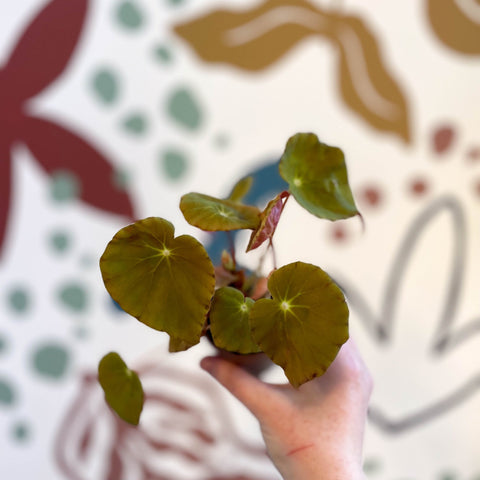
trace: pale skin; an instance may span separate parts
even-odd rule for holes
[[[245,405],[259,421],[262,433],[270,458],[285,480],[365,480],[362,470],[362,450],[367,408],[373,385],[369,372],[352,340],[348,340],[342,347],[335,360],[324,375],[309,382],[296,389],[289,384],[275,385],[263,382],[240,368],[218,357],[206,357],[201,362],[201,366],[207,371]]]

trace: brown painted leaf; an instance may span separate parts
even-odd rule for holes
[[[267,0],[258,7],[245,10],[218,10],[185,23],[177,25],[174,29],[177,34],[186,40],[201,58],[208,62],[226,63],[247,70],[262,70],[270,65],[280,58],[300,41],[317,32],[319,27],[326,17],[307,1],[301,0]]]
[[[289,195],[287,191],[282,192],[269,202],[264,210],[261,214],[261,221],[259,226],[252,233],[246,251],[247,252],[257,248],[267,240],[272,238],[274,234]]]
[[[341,94],[346,104],[372,126],[381,131],[393,132],[406,142],[410,143],[410,126],[409,113],[406,98],[397,81],[389,71],[380,50],[379,43],[370,29],[359,17],[349,16],[340,16],[335,19],[330,39],[339,46],[339,70]]]
[[[438,38],[443,44],[457,52],[470,55],[480,55],[480,4],[474,0],[466,0],[462,1],[454,0],[427,0],[427,13],[430,25]]]
[[[214,268],[203,246],[193,237],[186,235],[174,237],[174,228],[171,223],[161,218],[151,217],[136,222],[120,230],[108,244],[100,260],[100,267],[105,285],[112,298],[119,303],[122,309],[150,327],[168,333],[171,338],[170,348],[174,351],[183,350],[198,343],[201,336],[215,286]]]

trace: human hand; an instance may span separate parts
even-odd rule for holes
[[[275,385],[263,382],[240,368],[218,357],[206,357],[201,362],[201,367],[206,370],[246,406],[259,421],[269,456],[285,480],[357,480],[365,478],[362,472],[362,448],[367,409],[373,385],[369,372],[352,340],[348,340],[342,347],[337,357],[324,375],[309,382],[296,389],[289,384]]]

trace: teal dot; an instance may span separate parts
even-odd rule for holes
[[[131,182],[131,177],[130,173],[126,171],[121,169],[118,169],[113,172],[113,183],[115,187],[119,190],[123,191],[127,190],[128,187]]]
[[[173,180],[177,180],[184,176],[188,165],[188,161],[184,153],[179,150],[173,149],[168,149],[162,153],[161,158],[161,165],[163,171],[169,179]]]
[[[154,51],[154,55],[156,59],[160,62],[164,64],[168,64],[172,62],[173,59],[171,51],[169,48],[163,45],[159,45],[155,47]]]
[[[128,116],[122,121],[122,125],[125,130],[132,134],[136,135],[140,135],[144,134],[147,129],[148,125],[147,120],[145,116],[139,113],[135,113]]]
[[[50,187],[51,191],[51,196],[54,201],[58,203],[62,203],[70,201],[77,198],[80,193],[80,182],[76,176],[76,175],[71,172],[65,171],[58,171],[52,175]]]
[[[28,440],[31,434],[31,430],[29,425],[25,422],[18,422],[13,425],[13,426],[11,430],[11,435],[14,441],[19,442],[17,443],[22,443]]]
[[[197,101],[191,92],[183,87],[173,92],[169,97],[167,105],[168,112],[172,119],[173,120],[185,128],[192,130],[198,129],[201,125],[203,120],[201,111]]]
[[[61,231],[57,231],[50,234],[49,241],[52,250],[56,253],[63,253],[69,249],[71,242],[70,236],[67,232]]]
[[[438,480],[455,480],[459,477],[456,474],[450,471],[446,471],[448,472],[443,472],[439,475]]]
[[[29,309],[31,302],[29,294],[25,288],[18,287],[10,291],[8,298],[8,302],[11,309],[18,313],[25,313]]]
[[[168,0],[168,3],[173,6],[177,6],[185,2],[183,1],[185,0]]]
[[[84,287],[77,283],[70,283],[62,286],[59,292],[59,298],[62,304],[66,307],[73,311],[78,312],[84,311],[86,309],[88,301],[88,296],[86,291]]]
[[[363,469],[365,473],[365,474],[370,475],[378,473],[381,469],[382,465],[380,460],[376,458],[366,458],[363,465]]]
[[[0,406],[10,406],[14,404],[16,400],[16,396],[12,387],[7,380],[0,379]]]
[[[65,347],[54,343],[41,346],[34,351],[32,359],[33,367],[37,374],[41,375],[43,377],[53,379],[60,379],[64,375],[71,357]]]
[[[229,146],[230,141],[229,136],[224,133],[220,133],[214,137],[214,142],[215,146],[219,149],[224,149]]]
[[[83,340],[87,339],[90,335],[89,329],[82,325],[77,327],[73,330],[73,334],[75,338],[79,340]]]
[[[98,100],[105,104],[113,104],[117,100],[119,93],[119,82],[116,75],[111,70],[107,69],[100,69],[95,73],[93,77],[92,84],[93,91],[95,95]]]
[[[121,3],[117,9],[116,13],[116,17],[120,24],[124,27],[130,30],[137,30],[142,26],[143,22],[143,15],[135,4],[129,1],[126,1]]]

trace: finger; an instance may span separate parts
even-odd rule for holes
[[[206,357],[200,361],[200,366],[211,375],[251,411],[261,422],[268,421],[275,411],[278,417],[278,409],[282,407],[282,396],[273,388],[268,384],[263,382],[250,374],[241,368],[225,360],[215,357]]]

